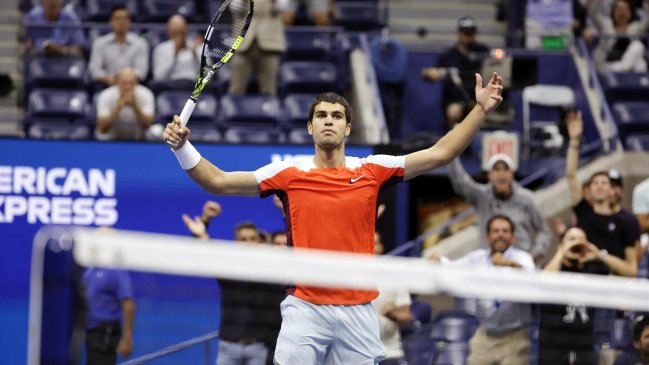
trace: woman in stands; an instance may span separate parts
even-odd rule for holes
[[[600,34],[600,39],[594,54],[595,63],[599,71],[626,72],[647,72],[647,62],[645,58],[645,47],[642,40],[637,37],[644,35],[649,27],[649,0],[645,0],[643,4],[645,16],[638,18],[630,0],[614,0],[609,12],[606,11],[603,1],[594,1],[589,10],[589,15]]]

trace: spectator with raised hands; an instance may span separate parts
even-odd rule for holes
[[[579,150],[583,132],[583,123],[580,112],[570,112],[566,119],[569,138],[569,147],[567,152],[566,175],[573,204],[573,209],[576,219],[576,225],[584,231],[588,240],[592,242],[600,251],[597,255],[603,257],[610,255],[620,258],[621,262],[615,261],[616,265],[606,265],[607,261],[601,260],[601,265],[615,275],[635,277],[638,263],[636,247],[639,246],[639,238],[637,222],[632,222],[615,211],[612,202],[614,195],[610,176],[608,172],[604,171],[597,172],[590,177],[588,183],[591,199],[591,203],[584,199],[581,190],[576,174],[578,168]]]

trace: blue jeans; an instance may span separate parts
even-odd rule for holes
[[[241,344],[220,340],[219,343],[216,365],[265,365],[268,354],[268,348],[263,343],[259,342],[251,344]]]

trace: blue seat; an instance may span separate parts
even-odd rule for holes
[[[617,102],[613,104],[613,108],[621,134],[624,136],[637,132],[649,132],[649,102],[628,101],[626,102]]]
[[[88,102],[86,91],[58,89],[42,89],[38,88],[31,91],[29,95],[27,110],[28,116],[33,117],[62,118],[66,118],[70,120],[79,119],[84,119]]]
[[[143,0],[143,6],[145,10],[145,20],[151,22],[166,22],[171,15],[178,14],[184,16],[188,22],[193,22],[196,15],[194,0]]]
[[[167,123],[172,120],[174,115],[180,115],[181,112],[191,93],[180,91],[167,91],[159,94],[156,98],[156,115],[158,123]],[[201,94],[198,100],[190,119],[192,125],[197,123],[202,124],[217,124],[218,101],[215,96],[209,94]]]
[[[313,137],[309,134],[306,125],[302,127],[297,127],[287,130],[287,142],[297,144],[313,144]]]
[[[432,309],[431,305],[427,302],[419,300],[413,299],[411,305],[411,312],[412,318],[418,322],[423,325],[431,323],[432,315]]]
[[[239,125],[235,125],[227,128],[224,134],[224,139],[230,143],[283,143],[285,140],[285,136],[283,132],[280,128],[270,126],[266,127],[246,125],[245,126]]]
[[[454,297],[453,308],[454,311],[458,311],[463,312],[474,314],[477,310],[477,300],[474,298],[468,298]],[[474,143],[476,140],[480,140],[480,138],[474,138],[473,142],[472,142],[470,147],[473,154],[477,155],[480,151],[479,147],[474,147]]]
[[[222,133],[219,131],[218,127],[206,124],[199,124],[195,125],[190,125],[191,131],[191,138],[193,141],[206,142],[221,142],[223,139]]]
[[[468,342],[475,332],[479,325],[479,320],[474,316],[470,314],[461,312],[441,312],[433,321],[430,336],[436,340],[441,340],[451,342]]]
[[[314,28],[304,28],[292,29],[290,28],[286,30],[287,49],[283,56],[288,60],[311,60],[324,61],[330,59],[334,46],[333,38],[335,34]]]
[[[430,365],[438,350],[439,343],[429,337],[427,332],[419,332],[402,339],[402,343],[405,359],[409,365]]]
[[[628,136],[625,140],[625,145],[627,150],[634,151],[649,151],[649,134],[635,134]],[[646,277],[648,276],[643,276]]]
[[[377,29],[381,27],[381,20],[379,8],[377,2],[367,1],[342,1],[340,2],[336,2],[337,14],[339,13],[338,24],[342,26],[347,30],[352,31],[368,31]]]
[[[138,14],[138,8],[136,0],[87,0],[86,9],[86,20],[101,22],[105,22],[109,19],[110,13],[113,7],[118,6],[126,6],[134,21],[136,18],[136,14]]]
[[[68,119],[52,118],[27,118],[24,122],[25,130],[29,138],[42,139],[70,139],[74,140],[87,139],[91,139],[91,127],[82,123],[71,123]]]
[[[284,108],[286,115],[286,123],[291,126],[300,126],[305,127],[307,122],[310,118],[309,112],[311,104],[317,95],[315,94],[289,94],[284,97],[283,102]]]
[[[281,106],[278,97],[257,95],[244,95],[240,96],[226,95],[221,98],[220,116],[222,120],[228,124],[272,126],[277,126],[279,122]]]
[[[86,63],[84,59],[80,58],[42,57],[36,57],[29,61],[27,73],[27,84],[30,89],[35,87],[56,88],[72,88],[77,89],[86,87]]]
[[[438,365],[463,365],[467,364],[467,360],[469,353],[469,347],[467,343],[448,343],[445,347],[441,348],[434,358],[432,363]]]
[[[646,96],[649,91],[649,73],[624,73],[604,72],[600,74],[601,82],[607,97],[610,102],[625,100],[646,100]]]
[[[295,61],[293,62],[286,62],[281,66],[280,75],[280,88],[284,94],[295,93],[320,93],[328,91],[339,92],[342,88],[338,79],[338,72],[336,67],[333,63],[325,62],[309,62]]]

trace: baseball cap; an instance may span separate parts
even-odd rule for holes
[[[621,174],[617,169],[609,169],[608,174],[609,178],[612,184],[615,185],[622,187],[623,186],[623,182]]]
[[[500,154],[495,154],[489,158],[488,162],[487,163],[487,168],[488,170],[492,170],[496,164],[497,163],[503,161],[511,171],[515,170],[514,165],[514,163],[511,157],[505,154],[499,153]]]
[[[465,16],[466,17],[461,17],[458,21],[458,31],[459,31],[466,34],[475,34],[477,30],[477,25],[476,21],[473,17]]]

